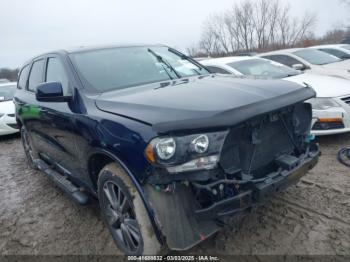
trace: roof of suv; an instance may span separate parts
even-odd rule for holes
[[[112,45],[105,45],[89,46],[85,46],[75,47],[63,50],[66,51],[68,53],[75,53],[89,51],[97,50],[102,49],[116,48],[131,47],[143,47],[162,46],[166,47],[166,45],[160,44],[116,44]]]
[[[42,53],[33,57],[25,62],[24,65],[28,64],[29,63],[33,60],[39,57],[44,56],[50,54],[60,54],[65,55],[73,53],[77,53],[81,52],[98,50],[103,49],[115,48],[132,47],[143,47],[162,46],[166,47],[166,45],[160,44],[116,44],[112,45],[106,45],[86,46],[81,46],[63,49],[54,50]]]

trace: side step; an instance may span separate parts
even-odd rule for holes
[[[81,205],[85,205],[89,203],[90,198],[87,194],[83,192],[71,182],[64,176],[52,169],[44,161],[40,159],[36,159],[35,164],[37,165],[38,169],[45,173],[58,187],[62,190],[74,201]]]

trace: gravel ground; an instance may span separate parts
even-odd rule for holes
[[[297,185],[278,195],[272,200],[240,219],[234,219],[218,234],[190,251],[191,253],[208,254],[229,254],[284,255],[288,254],[309,255],[350,255],[350,169],[339,164],[336,159],[336,152],[342,147],[350,144],[350,135],[341,135],[319,139],[323,154],[318,165]],[[39,172],[29,169],[26,163],[19,136],[0,137],[0,255],[27,254],[55,255],[70,254],[87,254],[91,255],[100,254],[119,254],[107,230],[102,222],[97,204],[85,207],[79,206],[72,202],[47,178]]]

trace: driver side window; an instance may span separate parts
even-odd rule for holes
[[[69,87],[69,79],[67,75],[64,67],[62,63],[59,59],[60,58],[52,57],[48,59],[46,75],[46,82],[59,82],[62,84],[63,94],[65,96],[71,95],[71,90]]]

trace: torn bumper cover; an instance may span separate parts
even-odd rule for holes
[[[320,152],[316,150],[311,156],[304,160],[295,168],[289,171],[283,171],[280,173],[273,173],[264,182],[256,183],[251,183],[251,190],[242,193],[233,197],[217,202],[208,208],[196,210],[193,212],[198,219],[213,219],[237,213],[242,211],[256,204],[259,204],[264,202],[276,193],[281,191],[298,182],[301,177],[307,174],[307,172],[317,164]]]
[[[201,208],[196,199],[190,186],[185,183],[175,183],[175,186],[171,192],[159,190],[149,184],[145,186],[145,191],[148,198],[153,209],[158,225],[166,240],[168,247],[173,250],[187,250],[209,237],[218,231],[220,227],[217,223],[217,219],[236,214],[253,206],[261,204],[276,193],[283,190],[296,182],[317,164],[320,153],[318,147],[314,145],[313,150],[306,155],[303,159],[298,160],[298,163],[289,169],[267,175],[263,182],[249,182],[246,186],[248,189],[239,193],[233,197],[218,201],[206,208]],[[223,181],[218,181],[215,183],[226,183]]]

